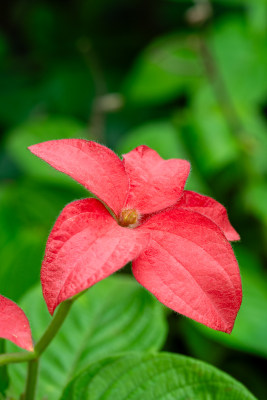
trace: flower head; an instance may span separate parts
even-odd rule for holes
[[[231,332],[242,298],[241,281],[237,262],[228,240],[238,240],[239,236],[229,222],[225,208],[213,199],[183,189],[190,171],[190,165],[187,161],[178,159],[163,160],[155,151],[146,146],[140,146],[123,156],[123,161],[116,154],[106,147],[91,141],[75,139],[48,141],[31,146],[30,151],[57,169],[69,175],[84,186],[102,201],[92,198],[75,201],[65,207],[58,218],[48,239],[41,274],[43,294],[51,315],[59,303],[88,288],[121,268],[131,260],[133,273],[137,281],[157,297],[159,301],[172,309],[214,329]]]

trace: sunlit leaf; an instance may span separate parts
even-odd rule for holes
[[[72,180],[64,175],[58,172],[31,154],[29,150],[27,149],[30,145],[45,141],[66,138],[80,138],[85,135],[84,126],[72,119],[52,118],[50,119],[37,119],[24,124],[9,133],[6,138],[6,147],[8,152],[24,172],[31,176],[62,183],[68,185],[73,185]]]
[[[239,154],[237,142],[229,126],[225,115],[216,97],[212,87],[207,84],[203,84],[195,94],[192,103],[191,113],[188,117],[188,123],[192,126],[189,134],[190,146],[202,168],[207,175],[212,175],[218,170],[230,164],[238,159]]]
[[[242,137],[240,140],[240,145],[243,149],[250,160],[250,169],[253,174],[255,172],[259,175],[267,173],[267,165],[266,161],[267,147],[267,126],[266,121],[262,117],[259,112],[259,110],[249,107],[245,107],[240,114],[242,120],[244,131]]]
[[[261,221],[267,224],[267,185],[265,181],[260,181],[254,183],[248,187],[244,190],[243,199],[245,205],[249,212],[253,214]],[[267,287],[266,290],[267,293]]]
[[[160,103],[176,97],[186,89],[193,87],[197,83],[202,72],[201,64],[198,61],[197,55],[194,49],[194,41],[182,36],[174,35],[172,36],[162,37],[151,44],[138,59],[129,74],[124,84],[124,91],[127,99],[139,105]]]
[[[162,120],[160,121],[152,121],[134,129],[126,134],[121,141],[118,146],[118,150],[117,151],[121,154],[126,153],[130,151],[134,148],[142,144],[144,144],[152,148],[158,152],[164,159],[171,158],[188,158],[188,154],[179,137],[179,133],[171,123],[170,121],[166,120]]]
[[[267,60],[266,43],[266,38],[252,35],[246,22],[245,18],[231,18],[227,17],[217,24],[210,37],[209,42],[216,63],[230,97],[239,111],[243,104],[254,104],[260,102],[266,95],[267,86],[266,77]]]

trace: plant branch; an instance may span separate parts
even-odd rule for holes
[[[39,359],[41,355],[49,345],[55,336],[58,332],[66,318],[71,307],[73,303],[77,296],[67,300],[60,304],[59,308],[55,316],[41,338],[36,344],[34,350],[34,358],[28,362],[28,370],[24,400],[34,400],[35,396],[38,376],[38,369]]]
[[[35,396],[38,375],[38,371],[39,359],[42,353],[44,352],[60,329],[68,314],[73,303],[83,292],[82,292],[77,295],[61,303],[55,316],[52,320],[50,324],[42,336],[36,344],[33,352],[8,353],[0,355],[0,366],[8,364],[15,363],[28,362],[28,371],[25,392],[23,396],[23,400],[34,400]]]
[[[39,362],[39,358],[31,360],[28,364],[28,371],[26,385],[25,393],[23,397],[24,400],[34,400],[35,398],[36,389],[38,376]]]
[[[0,355],[0,366],[7,364],[15,363],[28,362],[37,359],[43,353],[59,330],[63,323],[74,301],[80,294],[76,296],[61,303],[55,316],[46,330],[42,336],[36,344],[33,352],[29,352],[25,351],[16,353],[6,353]]]
[[[17,363],[26,362],[34,359],[35,357],[35,353],[33,352],[29,352],[25,351],[23,352],[15,353],[11,353],[1,354],[0,357],[0,366],[13,363]]]
[[[61,327],[74,301],[74,297],[61,303],[57,312],[55,316],[46,330],[43,335],[36,344],[34,348],[35,358],[38,358],[48,346]]]
[[[242,153],[242,160],[244,169],[246,172],[246,176],[254,179],[258,177],[258,173],[250,157],[249,136],[246,128],[237,110],[225,83],[219,67],[214,56],[207,43],[203,35],[198,35],[198,46],[200,54],[202,58],[207,77],[209,81],[219,105],[227,123],[232,135],[236,137],[241,145],[239,148]]]
[[[242,138],[245,131],[243,124],[237,112],[220,73],[216,62],[204,38],[199,35],[199,48],[200,52],[206,72],[208,78],[223,112],[228,122],[230,128],[233,133],[238,137]]]

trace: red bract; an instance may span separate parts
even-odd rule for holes
[[[18,346],[25,349],[29,351],[33,351],[33,345],[32,341],[31,332],[28,320],[23,311],[12,301],[0,295],[0,337],[10,340]]]
[[[75,201],[64,208],[53,228],[48,240],[41,272],[43,292],[49,311],[52,314],[59,303],[93,285],[121,268],[129,261],[133,261],[133,273],[137,280],[163,303],[172,309],[214,329],[231,332],[242,298],[241,281],[237,262],[228,240],[238,240],[239,236],[229,222],[225,208],[213,199],[183,189],[190,170],[188,161],[175,159],[164,160],[153,150],[145,146],[140,146],[123,156],[123,161],[106,147],[91,141],[72,139],[65,139],[41,143],[28,148],[36,155],[57,169],[69,175],[96,195],[109,208],[111,212],[98,200],[92,198]]]

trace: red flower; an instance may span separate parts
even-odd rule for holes
[[[41,278],[44,297],[51,315],[59,303],[93,285],[121,268],[129,261],[133,261],[132,268],[136,280],[157,297],[159,301],[172,309],[214,329],[231,332],[241,302],[242,294],[240,276],[237,262],[228,240],[238,240],[239,236],[230,224],[225,208],[213,199],[183,189],[190,170],[188,161],[178,159],[164,160],[153,150],[145,146],[140,146],[127,154],[120,160],[114,152],[99,144],[85,140],[67,139],[51,141],[34,145],[29,148],[32,152],[55,168],[69,175],[97,196],[101,201],[93,198],[75,201],[64,208],[56,222],[48,240],[41,272]]]
[[[28,320],[26,316],[22,310],[12,301],[0,295],[0,337],[7,339],[11,341],[17,345],[29,351],[33,351],[33,345],[32,341],[31,332]]]

